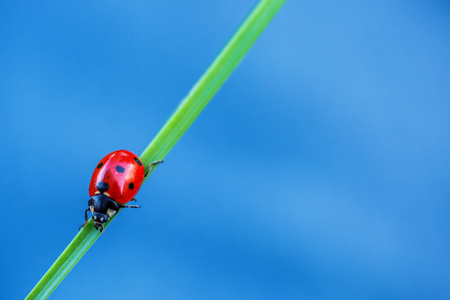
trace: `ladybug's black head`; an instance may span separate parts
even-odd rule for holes
[[[118,204],[113,200],[109,197],[103,194],[97,194],[90,199],[88,203],[89,207],[87,211],[90,210],[92,214],[92,218],[94,223],[95,228],[103,231],[104,226],[103,225],[118,212],[119,208]],[[85,214],[85,219],[87,224],[87,214]]]
[[[94,212],[92,217],[95,225],[100,227],[103,228],[103,224],[107,222],[108,220],[108,215],[106,214],[101,213],[97,212]]]

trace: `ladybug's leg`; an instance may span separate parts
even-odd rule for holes
[[[119,207],[122,208],[139,208],[142,206],[138,205],[120,205],[119,203]]]
[[[84,215],[85,221],[85,225],[88,221],[88,216],[87,212],[90,211],[90,208],[87,208],[85,211]]]
[[[156,161],[155,161],[149,164],[149,166],[146,173],[145,174],[144,178],[146,178],[149,174],[153,168],[155,166],[163,162],[163,160],[158,160]]]
[[[134,198],[129,201],[132,202],[132,201],[136,203],[138,201],[136,200],[138,199]],[[139,207],[141,206],[139,205],[134,205]]]
[[[88,217],[87,212],[91,209],[87,208],[85,211],[85,217],[84,215],[85,220],[84,224],[82,224],[79,228],[80,231],[82,227],[83,228],[88,222]]]

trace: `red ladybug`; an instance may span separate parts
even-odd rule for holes
[[[139,208],[139,205],[123,205],[131,201],[135,201],[134,197],[139,190],[144,179],[154,166],[163,161],[156,161],[150,164],[146,174],[145,168],[138,156],[127,150],[119,150],[111,153],[106,156],[99,162],[94,171],[89,187],[89,196],[91,197],[88,203],[89,207],[85,211],[85,222],[80,228],[87,224],[88,220],[87,212],[91,210],[94,227],[102,232],[104,228],[103,224],[105,223],[118,212],[120,208]]]

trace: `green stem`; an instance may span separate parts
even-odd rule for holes
[[[145,165],[159,159],[163,159],[184,133],[207,104],[242,59],[246,53],[286,0],[262,0],[253,10],[213,63],[195,85],[170,118],[143,152],[141,158]],[[81,258],[100,235],[99,231],[95,229],[92,223],[88,223],[79,232],[25,299],[46,299],[53,291]],[[106,228],[114,218],[112,218],[105,224]]]
[[[142,153],[141,157],[146,164],[158,159],[162,159],[167,154],[203,109],[242,59],[246,53],[271,20],[286,0],[262,0],[254,9],[205,73],[194,86],[186,97],[180,104],[175,112],[162,128],[153,140]]]

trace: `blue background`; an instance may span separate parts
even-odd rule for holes
[[[444,1],[288,1],[217,95],[142,188],[137,197],[143,209],[123,211],[54,292],[50,299],[85,299],[93,296],[118,299],[450,299],[450,154],[450,55],[450,5]],[[106,153],[123,148],[140,154],[257,2],[241,1],[127,1],[1,2],[0,7],[0,111],[2,216],[0,262],[0,299],[24,298],[76,234],[87,206],[89,181],[95,165]]]

